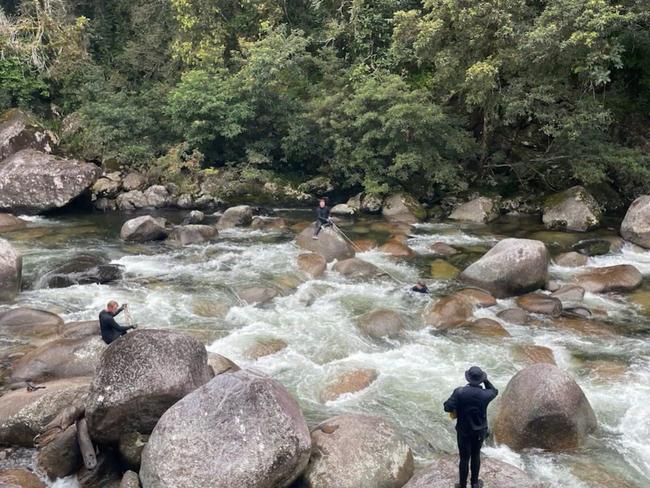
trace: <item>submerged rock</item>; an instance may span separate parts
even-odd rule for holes
[[[584,239],[586,240],[581,240],[572,246],[572,250],[578,252],[587,256],[598,256],[607,254],[610,252],[612,244],[609,239]]]
[[[492,221],[499,217],[499,210],[497,205],[491,198],[485,197],[480,197],[463,204],[458,207],[449,215],[449,220],[466,221],[478,223],[487,223]]]
[[[397,336],[403,332],[406,327],[406,320],[400,313],[387,309],[378,309],[365,313],[358,318],[358,325],[365,333],[374,338],[393,337]]]
[[[424,323],[439,329],[444,329],[457,326],[468,321],[473,312],[473,307],[470,301],[466,298],[460,295],[452,295],[438,300],[430,310],[423,315]]]
[[[265,304],[280,294],[275,288],[269,287],[256,286],[243,289],[237,291],[238,297],[245,302],[249,304]]]
[[[360,369],[344,372],[338,375],[324,387],[320,394],[320,399],[323,403],[335,400],[344,394],[355,393],[364,389],[371,385],[378,377],[377,371],[370,369]]]
[[[414,224],[419,222],[426,217],[426,211],[418,201],[412,196],[404,194],[396,194],[387,198],[382,209],[382,213],[385,218],[390,221],[408,224]]]
[[[262,357],[271,355],[276,353],[286,348],[288,344],[284,341],[279,339],[263,339],[258,341],[251,347],[247,350],[245,354],[248,358],[253,359],[258,359]]]
[[[0,238],[0,302],[13,300],[17,296],[20,291],[22,280],[22,257],[8,241]]]
[[[529,321],[529,317],[527,313],[523,310],[518,308],[511,308],[509,309],[503,310],[497,313],[497,317],[502,320],[509,323],[521,325],[526,325]]]
[[[437,242],[430,246],[430,250],[431,250],[433,254],[447,257],[455,255],[460,253],[460,251],[453,247],[443,242]]]
[[[516,301],[517,305],[527,312],[548,315],[555,317],[559,317],[562,311],[562,303],[558,298],[540,293],[533,293],[518,297]]]
[[[416,254],[407,244],[396,239],[391,239],[387,242],[379,247],[379,251],[383,253],[388,254],[395,257],[410,257]]]
[[[355,252],[352,244],[345,239],[340,233],[331,228],[322,229],[317,240],[312,239],[314,229],[311,225],[302,231],[296,238],[296,244],[301,248],[319,254],[325,258],[328,262],[350,258],[354,256]]]
[[[510,333],[497,321],[487,318],[482,318],[472,321],[466,322],[460,325],[462,328],[469,331],[474,334],[486,337],[509,337]]]
[[[455,293],[455,295],[463,297],[470,301],[473,306],[480,308],[487,308],[493,306],[497,304],[497,300],[489,293],[483,290],[475,288],[465,288]]]
[[[524,472],[512,465],[490,458],[482,457],[481,462],[480,478],[484,481],[486,488],[542,488],[542,484],[534,481]],[[403,488],[451,488],[458,482],[458,456],[440,456],[432,464],[417,473],[405,484]]]
[[[168,234],[166,228],[166,220],[163,218],[155,218],[151,216],[142,216],[126,221],[123,225],[120,234],[120,238],[125,241],[140,242],[152,241],[165,239]]]
[[[642,195],[635,200],[628,209],[624,219],[621,225],[620,232],[621,236],[626,240],[647,249],[650,249],[650,195]]]
[[[539,363],[528,367],[518,372],[510,381],[500,400],[499,408],[494,425],[494,432],[496,441],[507,445],[517,451],[528,448],[538,448],[553,451],[559,451],[576,448],[582,445],[587,435],[597,428],[597,420],[589,402],[578,384],[566,373],[553,365]]]
[[[191,225],[174,226],[167,239],[168,244],[183,246],[207,242],[217,237],[218,233],[217,229],[208,225],[191,224]]]
[[[106,257],[90,254],[80,254],[75,256],[68,261],[55,267],[40,277],[36,284],[35,288],[61,288],[81,284],[93,284],[91,283],[103,284],[118,280],[122,278],[122,269],[119,265],[111,264]]]
[[[439,279],[445,279],[447,280],[454,279],[460,274],[460,270],[453,265],[442,259],[435,259],[430,265],[430,273],[432,278]]]
[[[298,256],[297,261],[298,268],[306,273],[314,279],[323,275],[327,266],[327,262],[323,256],[315,253],[305,253]]]
[[[632,291],[640,286],[643,278],[638,269],[631,265],[616,265],[600,268],[593,268],[588,271],[577,276],[575,279],[576,284],[588,291],[594,293],[621,292]]]
[[[548,275],[549,254],[545,245],[540,241],[508,238],[501,241],[476,262],[463,271],[460,276],[461,281],[488,291],[497,298],[523,294],[543,287],[547,281]]]
[[[367,487],[400,488],[412,477],[414,466],[413,456],[410,448],[403,438],[389,423],[378,417],[363,415],[342,415],[327,420],[316,427],[311,434],[313,453],[304,476],[308,488],[350,488]]]
[[[133,331],[114,342],[108,347],[102,356],[86,402],[86,416],[91,436],[96,441],[108,443],[119,441],[120,437],[130,432],[150,433],[160,417],[170,406],[190,392],[209,381],[214,374],[207,362],[207,354],[204,346],[196,338],[176,332],[150,329]]]
[[[339,261],[333,266],[333,270],[336,271],[349,278],[362,279],[367,279],[372,278],[380,274],[379,269],[373,264],[358,258],[350,258]]]
[[[24,388],[14,390],[4,394],[0,399],[0,445],[11,445],[29,447],[34,446],[34,437],[62,410],[69,405],[82,400],[87,395],[90,378],[74,378],[54,381],[43,384],[44,388],[29,392]]]
[[[192,488],[213,486],[223,488],[283,488],[289,486],[306,467],[311,450],[311,442],[308,427],[297,403],[278,382],[259,373],[247,370],[218,376],[202,387],[189,394],[166,411],[156,426],[143,452],[140,476],[143,486],[149,488]]]
[[[27,226],[25,221],[10,214],[6,213],[0,213],[0,232],[6,232],[21,229]]]
[[[514,359],[530,364],[545,363],[547,364],[556,365],[553,351],[547,347],[535,345],[521,345],[519,346],[515,346],[513,353]]]
[[[63,207],[87,190],[101,174],[101,169],[92,164],[58,157],[33,150],[27,149],[14,154],[0,162],[0,209],[9,209],[16,212],[37,213]]]
[[[576,186],[565,191],[559,194],[554,195],[545,202],[542,220],[547,227],[553,229],[564,229],[572,231],[584,232],[598,226],[602,217],[602,212],[596,200],[581,186]]]
[[[555,257],[554,261],[556,265],[566,267],[579,267],[586,266],[588,260],[588,256],[574,251],[566,253],[563,253]]]

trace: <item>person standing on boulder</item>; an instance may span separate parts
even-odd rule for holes
[[[113,300],[108,302],[106,309],[101,311],[99,315],[99,319],[101,336],[105,343],[109,344],[127,333],[128,330],[135,329],[135,325],[127,326],[121,326],[115,321],[114,317],[129,307],[127,303],[118,308],[118,303]]]
[[[327,226],[331,225],[330,212],[330,208],[326,204],[325,198],[321,198],[319,201],[319,205],[316,210],[317,219],[315,224],[315,228],[314,232],[313,239],[318,239],[318,235],[320,232],[323,226]]]
[[[480,462],[480,451],[483,443],[488,433],[487,410],[488,405],[498,395],[498,391],[487,378],[487,374],[480,367],[474,366],[466,370],[465,375],[468,385],[455,389],[451,396],[444,404],[444,411],[450,413],[452,417],[458,419],[456,424],[458,448],[460,457],[459,466],[459,483],[454,486],[458,488],[467,488],[470,460],[471,462],[471,488],[482,488],[483,482],[479,480]]]

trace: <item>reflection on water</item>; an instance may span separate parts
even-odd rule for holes
[[[48,290],[25,290],[18,303],[57,312],[68,321],[93,319],[109,298],[129,303],[135,320],[144,327],[183,329],[207,342],[210,350],[224,355],[245,366],[255,367],[279,379],[298,399],[311,425],[341,412],[366,412],[390,418],[404,433],[422,465],[437,452],[455,450],[454,428],[441,406],[454,387],[462,385],[464,369],[476,363],[488,370],[494,383],[502,390],[515,372],[524,366],[515,346],[535,344],[551,348],[559,366],[569,371],[583,388],[603,428],[580,452],[557,455],[538,452],[517,454],[502,446],[488,446],[485,453],[513,463],[554,488],[578,488],[595,486],[648,486],[650,475],[650,383],[647,379],[650,369],[650,319],[643,310],[644,288],[635,297],[586,295],[585,303],[596,312],[607,333],[597,334],[574,327],[560,328],[540,318],[528,327],[502,323],[512,337],[496,340],[461,335],[441,336],[422,328],[419,317],[429,299],[409,293],[407,284],[427,275],[432,258],[428,248],[437,241],[451,244],[462,252],[449,261],[461,269],[504,237],[532,237],[545,240],[554,255],[583,238],[615,236],[611,229],[583,235],[547,231],[531,219],[507,219],[488,226],[461,226],[445,223],[417,225],[410,230],[408,244],[422,255],[410,260],[396,260],[372,250],[359,255],[387,272],[387,276],[366,282],[350,281],[331,271],[319,279],[307,280],[294,265],[300,251],[292,242],[292,233],[239,229],[223,232],[215,243],[178,249],[159,244],[125,244],[118,240],[120,224],[129,217],[114,215],[31,218],[28,228],[5,235],[23,252],[25,280],[28,285],[48,269],[80,252],[100,252],[126,269],[123,281],[107,285],[88,285]],[[401,311],[410,324],[405,336],[391,341],[373,341],[358,330],[356,317],[379,306]],[[319,392],[336,374],[356,368],[372,368],[380,374],[368,389],[322,404]],[[339,224],[352,239],[372,239],[381,244],[400,229],[378,220],[364,219]],[[591,258],[589,265],[634,264],[645,275],[650,274],[650,253],[628,245],[617,254]],[[237,291],[252,285],[274,288],[279,296],[263,307],[242,306]],[[258,340],[283,340],[287,347],[270,356],[251,361],[247,352]],[[443,296],[459,286],[452,281],[430,281],[432,293]],[[480,310],[475,315],[496,319],[496,312],[513,306],[513,300],[499,300],[497,307]],[[552,266],[552,278],[568,282],[577,270]],[[293,228],[306,218],[305,213],[281,212]],[[166,217],[175,222],[182,220],[182,214],[170,213]],[[608,483],[604,485],[593,480],[593,472]],[[72,482],[60,482],[56,487],[73,486]]]

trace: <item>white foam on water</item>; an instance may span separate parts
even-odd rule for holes
[[[54,482],[50,482],[49,487],[52,488],[80,488],[80,485],[75,476],[74,475],[69,477],[55,480]]]

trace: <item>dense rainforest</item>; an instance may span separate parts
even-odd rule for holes
[[[278,175],[299,183],[323,176],[339,189],[381,195],[404,188],[424,200],[474,189],[501,194],[556,191],[577,183],[614,190],[628,199],[650,189],[650,11],[647,0],[14,0],[0,0],[0,111],[13,107],[27,108],[63,134],[63,146],[69,154],[96,162],[188,180],[198,173],[228,167],[242,175]]]

